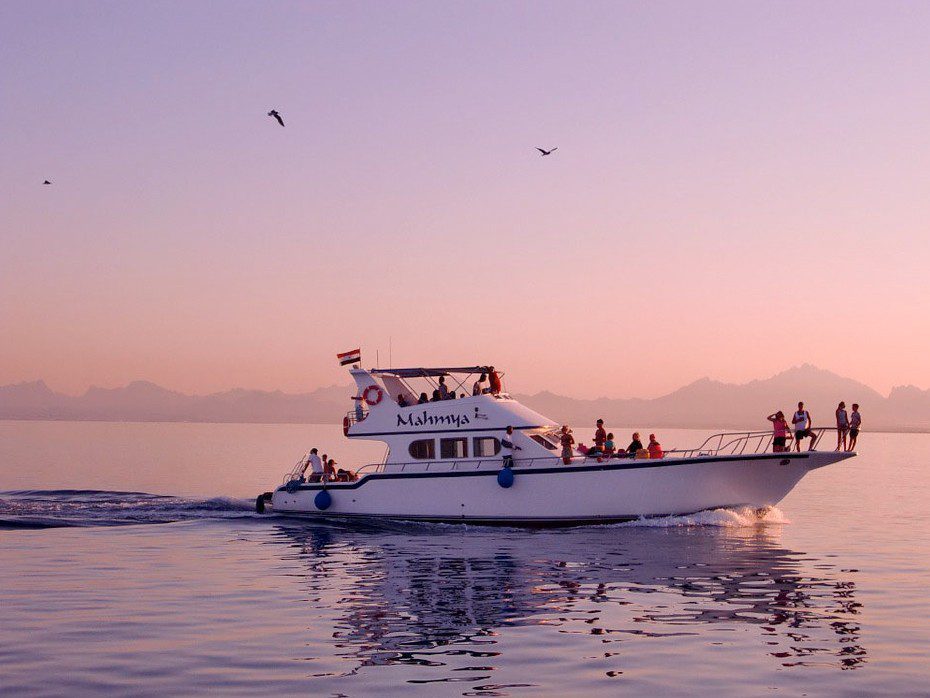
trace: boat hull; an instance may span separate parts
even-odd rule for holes
[[[272,496],[272,510],[278,514],[318,518],[380,518],[421,521],[530,526],[595,524],[658,516],[687,514],[706,509],[745,506],[759,508],[775,505],[785,497],[807,472],[854,455],[834,452],[805,452],[643,460],[617,460],[573,466],[541,467],[513,467],[513,486],[503,488],[498,482],[498,467],[462,468],[448,464],[445,470],[430,469],[418,472],[385,472],[369,475],[354,483],[327,483],[329,505],[321,510],[316,499],[324,485],[306,483],[295,488],[279,488]]]

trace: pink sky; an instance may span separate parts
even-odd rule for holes
[[[334,353],[362,345],[366,365],[393,340],[394,364],[493,363],[507,370],[510,389],[587,396],[656,396],[704,375],[741,383],[806,361],[858,379],[882,391],[906,382],[930,389],[930,127],[930,5],[919,3],[180,3],[3,3],[0,13],[0,384],[41,378],[67,393],[144,378],[190,393],[241,387],[302,391],[345,380]],[[275,106],[288,124],[283,130],[264,114]],[[533,147],[560,147],[543,160]]]

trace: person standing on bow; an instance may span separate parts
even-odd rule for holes
[[[503,458],[503,467],[512,468],[514,464],[513,454],[515,450],[522,450],[522,448],[514,444],[514,431],[512,426],[507,426],[505,434],[501,440],[501,450]]]
[[[849,429],[849,421],[847,412],[845,408],[845,402],[841,401],[836,411],[837,441],[836,451],[844,450],[844,452],[847,448],[847,436]]]
[[[861,426],[861,416],[859,412],[859,405],[855,403],[852,406],[852,410],[849,434],[850,438],[847,450],[851,451],[855,450],[856,445]]]
[[[801,451],[801,440],[808,437],[811,439],[810,450],[812,450],[816,440],[816,436],[812,430],[812,419],[810,413],[804,407],[804,402],[798,402],[798,409],[795,413],[792,419],[792,423],[795,429],[795,439],[796,451]]]
[[[773,425],[773,452],[785,452],[786,448],[787,439],[790,434],[790,429],[788,425],[783,412],[780,410],[766,417]]]

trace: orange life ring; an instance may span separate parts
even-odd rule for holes
[[[379,404],[383,398],[383,392],[382,388],[376,385],[369,385],[364,391],[362,396],[364,400],[369,406],[373,406]],[[374,397],[369,396],[373,391]]]
[[[344,435],[347,436],[349,431],[350,421],[348,416],[345,416],[343,420],[343,427]]]

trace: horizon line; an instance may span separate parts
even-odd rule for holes
[[[532,393],[515,391],[514,394],[520,394],[532,397],[544,393],[549,393],[558,397],[576,400],[654,400],[669,396],[680,390],[704,381],[709,381],[728,386],[745,386],[755,382],[771,380],[788,372],[807,368],[859,383],[887,400],[896,389],[912,388],[926,393],[930,388],[922,388],[912,383],[904,383],[892,386],[888,393],[884,393],[857,379],[806,362],[790,366],[764,378],[754,378],[744,382],[725,382],[706,375],[683,384],[669,392],[650,397],[633,396],[619,397],[612,397],[601,395],[594,397],[578,397],[553,392],[545,388]],[[32,379],[0,385],[0,389],[33,384],[41,384],[57,395],[75,398],[83,397],[93,390],[120,390],[139,383],[151,385],[168,392],[172,392],[189,397],[208,397],[236,391],[263,393],[279,393],[292,396],[305,395],[332,388],[352,387],[352,383],[336,383],[309,388],[305,391],[291,392],[278,388],[251,388],[240,386],[234,386],[206,393],[188,392],[160,384],[148,379],[133,379],[121,385],[107,386],[91,384],[81,393],[62,392],[54,388],[43,378]]]

